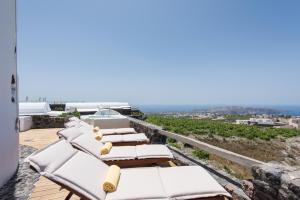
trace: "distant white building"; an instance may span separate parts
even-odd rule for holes
[[[250,125],[250,121],[248,120],[236,120],[236,124]]]
[[[267,118],[251,118],[248,120],[236,120],[236,124],[252,125],[258,125],[269,126],[273,126],[277,124],[271,119]]]
[[[272,126],[276,124],[275,123],[272,119],[266,118],[250,118],[250,120],[249,120],[251,124],[264,125],[268,125]]]

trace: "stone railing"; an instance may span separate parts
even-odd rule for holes
[[[192,146],[206,151],[209,153],[214,154],[238,164],[244,167],[252,169],[253,180],[246,180],[242,181],[242,188],[249,198],[249,199],[260,200],[279,200],[288,199],[293,200],[300,199],[300,168],[287,167],[277,164],[266,163],[232,152],[226,150],[197,140],[174,133],[163,130],[161,127],[139,120],[133,118],[129,118],[130,120],[131,127],[135,128],[138,132],[144,132],[150,139],[151,143],[165,143],[167,138],[168,137]],[[233,199],[246,199],[239,196]]]
[[[253,184],[253,199],[258,200],[262,199],[267,200],[279,199],[282,200],[287,199],[292,200],[296,200],[300,199],[300,170],[299,168],[283,166],[278,164],[266,164],[264,165],[260,165],[252,167],[252,173],[254,178],[252,182]]]
[[[54,117],[46,115],[38,115],[36,116],[32,116],[32,127],[30,127],[34,129],[41,128],[64,128],[64,123],[68,121],[68,119],[63,117]]]

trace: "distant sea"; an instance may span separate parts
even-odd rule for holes
[[[205,110],[210,108],[221,107],[226,107],[226,105],[139,105],[137,106],[142,112],[151,113],[174,112],[191,112],[197,110]],[[277,110],[279,114],[285,115],[300,116],[300,106],[291,106],[277,105],[279,106],[271,105],[265,105],[267,106],[259,105],[236,105],[238,106],[256,108],[267,108]]]

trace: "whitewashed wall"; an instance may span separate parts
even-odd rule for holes
[[[0,187],[14,174],[17,168],[18,162],[18,129],[17,125],[18,123],[17,119],[18,113],[17,84],[17,68],[15,48],[16,44],[16,0],[0,0]],[[13,75],[16,83],[12,84],[12,77]]]

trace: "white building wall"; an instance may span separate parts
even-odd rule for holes
[[[16,0],[1,0],[0,3],[0,187],[14,174],[17,168],[18,162],[18,114],[17,83],[17,68],[15,48],[16,44]],[[13,76],[16,82],[12,81],[12,76]]]

